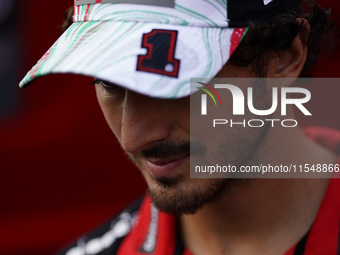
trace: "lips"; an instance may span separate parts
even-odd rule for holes
[[[189,159],[189,155],[185,155],[183,156],[171,159],[146,159],[146,164],[149,170],[154,176],[159,177],[164,177],[169,176],[175,173],[179,168],[187,163]]]

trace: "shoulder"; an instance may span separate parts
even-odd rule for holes
[[[92,254],[101,255],[116,254],[124,238],[128,235],[132,228],[136,219],[136,216],[139,210],[143,200],[143,197],[141,197],[133,203],[122,211],[120,213],[97,228],[79,239],[63,251],[58,253],[58,255],[81,255]]]

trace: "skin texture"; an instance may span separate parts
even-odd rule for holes
[[[225,188],[226,179],[190,179],[189,165],[190,141],[190,97],[173,100],[166,100],[147,97],[113,85],[96,84],[97,96],[107,122],[119,141],[122,147],[129,157],[141,171],[147,182],[152,199],[159,208],[170,213],[193,213],[202,206],[216,197]],[[174,159],[183,158],[183,162],[172,175],[161,178],[153,176],[148,169],[148,161],[166,160],[167,158]],[[235,147],[240,141],[231,141],[231,147],[227,148],[228,154],[232,151],[236,161],[242,161],[245,154],[250,154],[254,148],[257,138],[261,135],[262,129],[256,129],[255,133],[245,134],[239,134],[235,137],[243,137],[245,141],[251,140],[235,151]],[[248,70],[251,68],[242,68],[228,63],[219,76],[226,77],[246,77],[255,76]],[[165,155],[159,155],[158,151],[166,151]]]
[[[155,204],[162,210],[179,215],[184,243],[194,254],[282,254],[300,239],[312,224],[328,184],[328,179],[251,179],[247,180],[229,179],[190,179],[189,167],[190,107],[190,97],[173,100],[167,100],[147,97],[114,85],[97,82],[96,87],[97,97],[107,122],[126,153],[141,171],[148,185],[149,192]],[[221,143],[219,153],[223,156],[227,155],[234,165],[240,164],[247,159],[248,164],[263,162],[274,163],[278,161],[289,164],[301,162],[316,163],[332,163],[336,161],[336,157],[309,140],[297,129],[255,129],[229,134],[228,142]],[[281,78],[298,78],[306,59],[307,48],[298,35],[295,39],[292,48],[279,54],[272,52],[268,53],[269,64],[266,77]],[[241,67],[227,63],[217,77],[256,77],[251,66]],[[174,161],[181,162],[172,173],[164,177],[154,176],[149,169],[150,164],[162,164]],[[282,150],[279,156],[272,146],[281,146]],[[290,109],[287,118],[294,116]]]

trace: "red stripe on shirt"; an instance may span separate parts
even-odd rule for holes
[[[305,255],[321,255],[319,254],[336,255],[337,252],[339,236],[340,214],[340,179],[331,179],[329,186],[321,205],[317,216],[312,227],[306,244],[305,251]],[[339,161],[336,163],[340,163]]]

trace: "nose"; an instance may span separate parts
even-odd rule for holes
[[[158,142],[166,139],[170,136],[171,128],[171,106],[170,108],[168,100],[152,98],[126,90],[124,101],[122,107],[122,111],[120,139],[121,145],[126,152],[133,154],[137,153],[149,147]]]

